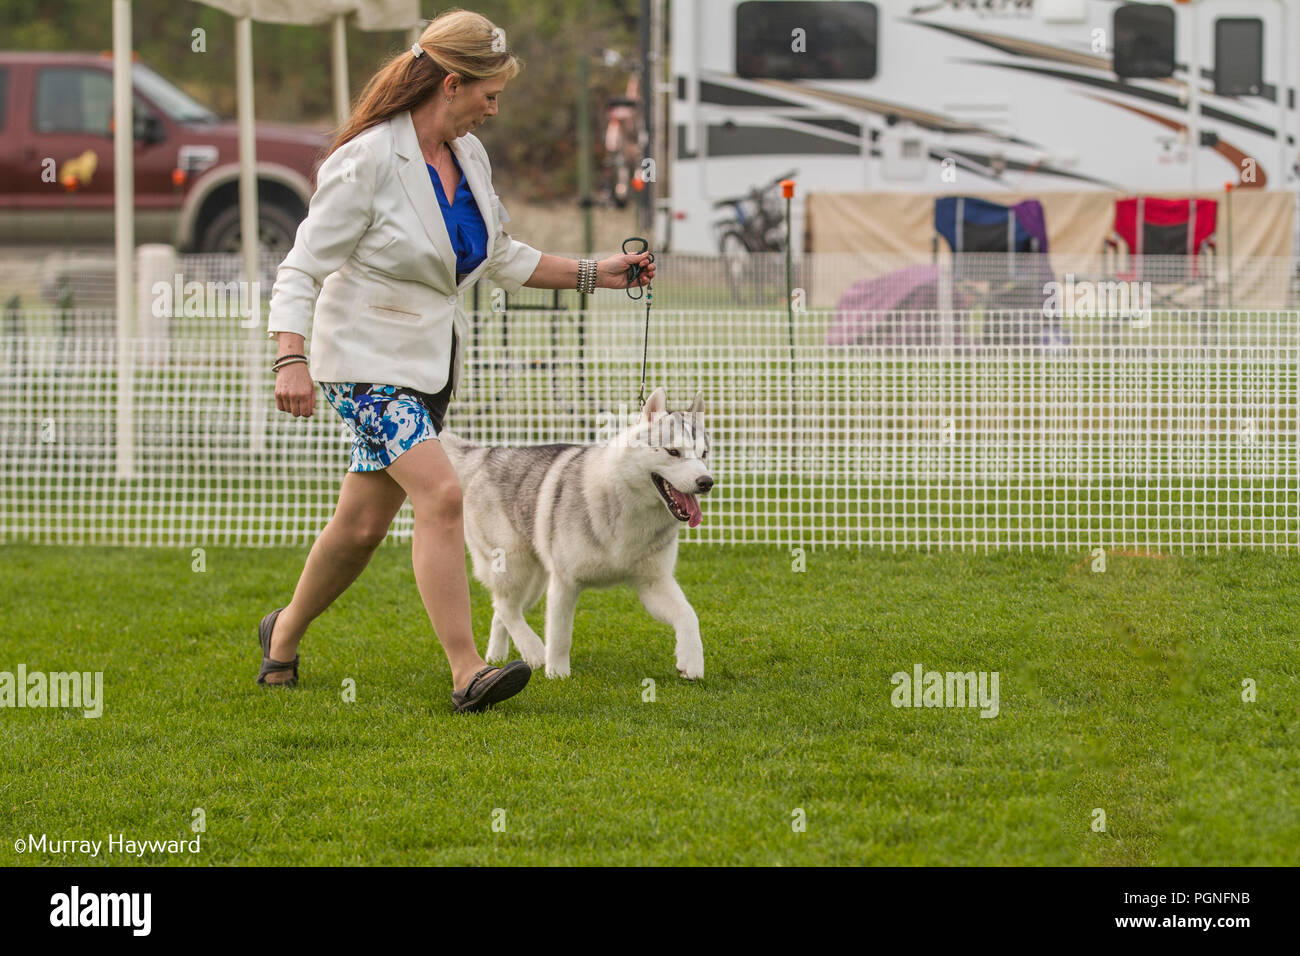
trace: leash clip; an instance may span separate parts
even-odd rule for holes
[[[635,301],[645,298],[648,304],[653,292],[648,284],[643,291],[638,284],[639,277],[644,268],[640,265],[633,263],[627,267],[627,278],[628,286],[625,291],[629,298]],[[646,252],[648,248],[648,241],[642,237],[629,237],[623,241],[622,248],[624,254],[639,255]],[[628,249],[629,242],[639,244],[639,248]],[[655,262],[654,253],[649,253],[649,263]],[[637,288],[639,294],[633,296],[632,289]]]

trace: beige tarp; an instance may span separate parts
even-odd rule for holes
[[[932,262],[934,194],[874,193],[811,193],[807,199],[806,250],[813,252],[812,305],[819,308],[834,307],[844,289],[859,279],[877,276],[904,266]],[[1234,191],[1227,203],[1223,192],[1195,194],[1219,201],[1217,236],[1219,281],[1227,282],[1230,251],[1234,307],[1279,308],[1285,304],[1292,254],[1295,199],[1294,193],[1247,189]],[[1043,204],[1053,271],[1058,274],[1100,275],[1106,271],[1100,252],[1112,229],[1115,201],[1129,194],[1106,191],[969,194],[1005,205],[1033,198]],[[1180,199],[1189,193],[1152,193]],[[941,260],[947,247],[940,244]]]

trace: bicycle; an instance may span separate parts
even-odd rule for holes
[[[765,185],[751,188],[747,194],[714,201],[713,209],[732,208],[734,217],[715,221],[713,227],[732,298],[741,305],[754,305],[777,299],[783,301],[786,291],[785,256],[788,240],[786,232],[785,203],[780,186],[781,181],[796,176],[796,169],[776,177]]]

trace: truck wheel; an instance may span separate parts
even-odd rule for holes
[[[263,202],[259,204],[259,246],[262,251],[273,255],[277,262],[285,256],[292,247],[298,226],[298,219],[280,207]],[[215,217],[204,232],[199,247],[199,252],[216,253],[239,253],[241,249],[241,235],[240,210],[237,204],[224,210]]]

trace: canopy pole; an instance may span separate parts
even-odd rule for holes
[[[262,300],[260,277],[258,215],[252,57],[251,19],[246,16],[236,19],[236,61],[241,247],[246,291],[243,300],[248,303],[249,315],[241,324],[245,324],[248,336],[247,360],[244,377],[249,425],[249,449],[255,455],[262,453],[265,446],[266,406],[263,377],[266,373],[259,360],[265,355],[265,335],[261,316]]]
[[[1200,107],[1200,87],[1201,77],[1200,38],[1198,26],[1199,11],[1189,0],[1188,21],[1189,25],[1188,84],[1188,133],[1189,189],[1194,192],[1200,189],[1199,176],[1199,154],[1201,146]],[[1283,95],[1279,87],[1279,96]]]
[[[241,242],[245,279],[248,284],[248,299],[259,321],[249,320],[253,330],[260,327],[260,295],[252,294],[259,275],[258,250],[258,203],[256,177],[256,154],[254,116],[251,19],[247,16],[236,19],[236,65]]]
[[[134,143],[132,59],[132,0],[113,0],[112,15],[113,46],[114,200],[116,279],[116,361],[115,472],[119,479],[133,478],[135,457],[133,383],[134,282],[133,278],[134,226],[133,150]]]
[[[1288,34],[1287,4],[1282,0],[1277,0],[1280,22],[1280,35],[1282,39],[1279,45],[1279,59],[1277,93],[1278,115],[1277,136],[1279,189],[1285,189],[1288,178],[1287,147],[1287,127],[1291,111],[1288,107],[1287,90],[1293,88],[1290,82],[1287,51],[1288,45],[1286,38]]]
[[[332,62],[336,118],[339,125],[346,123],[349,113],[350,102],[347,55],[346,16],[340,13],[333,19],[332,44]]]

